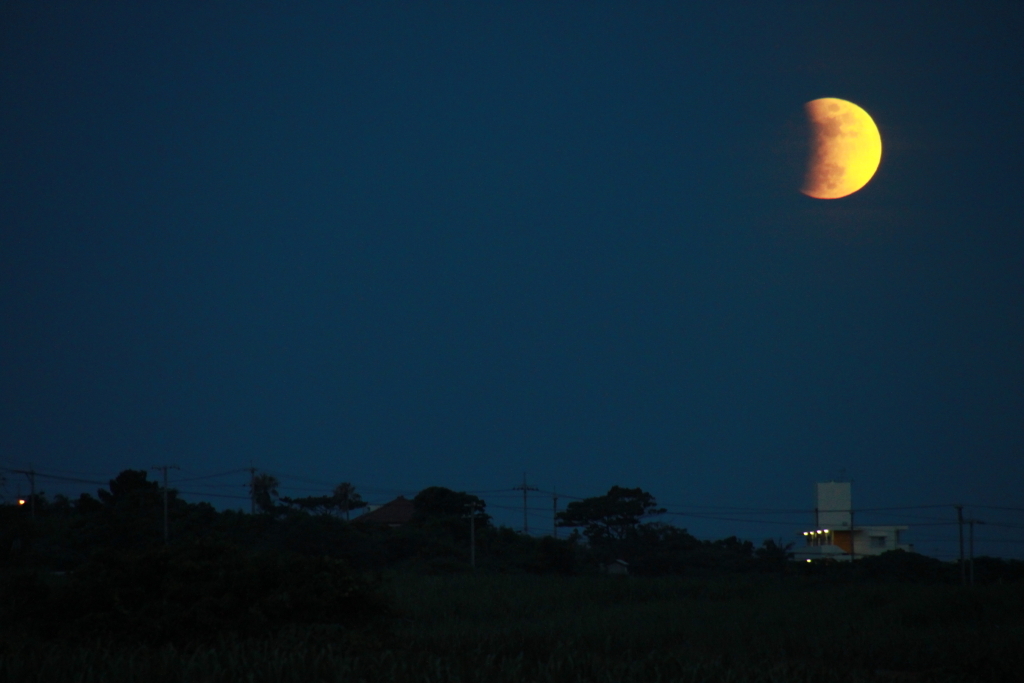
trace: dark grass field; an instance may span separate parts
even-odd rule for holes
[[[246,640],[231,638],[200,646],[133,646],[104,642],[50,642],[10,639],[0,647],[0,681],[162,682],[181,681],[257,681],[262,682],[367,681],[561,682],[758,681],[1019,681],[1024,670],[1024,583],[965,588],[947,585],[826,583],[796,576],[738,576],[715,579],[578,576],[482,575],[416,576],[402,573],[386,579],[385,590],[393,596],[395,613],[367,626],[292,628],[270,639]]]

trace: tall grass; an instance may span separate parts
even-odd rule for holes
[[[31,643],[0,644],[0,681],[165,682],[271,681],[275,682],[354,681],[380,682],[475,681],[491,683],[613,681],[623,683],[669,681],[1016,681],[1024,666],[1024,585],[991,586],[970,591],[948,586],[844,586],[810,585],[761,577],[716,580],[461,575],[428,577],[395,576],[390,583],[398,614],[385,631],[292,631],[271,641],[225,641],[214,647],[190,648]]]
[[[988,588],[969,592],[946,586],[805,586],[739,578],[716,581],[665,579],[502,577],[436,577],[397,584],[398,601],[410,615],[401,632],[407,640],[438,654],[474,650],[508,658],[522,653],[527,659],[542,660],[553,652],[580,652],[633,661],[696,662],[717,666],[739,665],[749,677],[774,668],[854,674],[859,671],[948,672],[958,679],[994,680],[1024,663],[1016,643],[1024,642],[1024,591],[1021,586]]]

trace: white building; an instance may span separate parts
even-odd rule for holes
[[[912,545],[902,543],[902,534],[907,530],[908,526],[854,526],[854,515],[852,505],[850,482],[816,483],[815,529],[801,533],[807,544],[794,552],[794,559],[810,561],[828,559],[846,561],[869,555],[879,555],[887,551],[899,549],[913,551]]]

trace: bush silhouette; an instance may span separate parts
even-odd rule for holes
[[[270,634],[293,625],[323,624],[345,627],[363,623],[389,611],[387,603],[369,582],[354,574],[343,561],[324,557],[307,557],[290,554],[248,554],[229,544],[208,541],[138,552],[103,551],[73,573],[63,585],[50,587],[37,578],[21,577],[15,595],[6,591],[2,606],[4,624],[18,623],[21,632],[37,631],[40,635],[77,637],[108,636],[120,640],[154,643],[206,641],[228,633],[245,637]],[[23,601],[13,597],[31,593],[35,607],[29,614]]]

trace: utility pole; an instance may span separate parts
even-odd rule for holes
[[[524,533],[528,534],[527,503],[527,499],[528,491],[535,491],[540,490],[536,487],[527,486],[526,474],[524,471],[522,485],[514,487],[513,490],[522,490],[523,494],[523,507],[524,529]]]
[[[35,484],[35,475],[34,468],[30,468],[27,470],[11,470],[12,472],[25,474],[29,480],[30,486],[30,515],[32,520],[35,521],[35,507],[36,503]]]
[[[475,518],[479,509],[478,505],[474,503],[475,504],[471,504],[469,516],[470,520],[471,542],[470,550],[471,552],[471,567],[475,572],[476,566],[475,537]]]
[[[970,519],[966,520],[969,525],[969,584],[972,588],[975,584],[974,559],[974,528],[975,524],[984,524],[985,522],[971,517]]]
[[[854,517],[854,513],[851,503],[850,516],[850,549],[851,567],[852,565],[852,561],[856,559],[855,550],[855,536]]]
[[[168,499],[168,469],[181,469],[175,465],[161,465],[159,466],[154,466],[150,469],[161,470],[163,475],[163,516],[164,538],[165,544],[169,543]]]
[[[556,540],[558,537],[557,532],[558,526],[557,521],[558,507],[558,496],[557,491],[553,491],[552,495],[553,501],[553,536]]]
[[[252,467],[249,468],[250,474],[250,483],[251,513],[253,516],[255,513],[255,476],[256,468]]]
[[[961,581],[961,585],[966,585],[966,570],[964,552],[964,540],[963,527],[964,523],[963,512],[963,505],[954,505],[957,511],[957,515],[959,535],[959,558]]]

